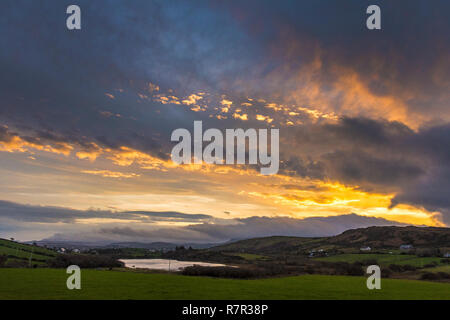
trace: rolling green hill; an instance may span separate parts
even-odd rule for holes
[[[4,266],[16,266],[21,267],[33,265],[40,266],[46,266],[48,260],[54,258],[57,254],[56,252],[48,249],[36,246],[18,243],[16,242],[4,239],[0,239],[0,256],[6,256],[7,259]]]
[[[372,227],[348,230],[334,237],[329,238],[325,241],[330,244],[341,245],[349,247],[357,247],[366,245],[375,248],[385,248],[392,249],[397,248],[403,244],[412,244],[415,248],[446,247],[450,247],[450,228],[424,227],[417,227],[409,226],[407,227]]]
[[[450,248],[450,228],[420,227],[410,227],[372,227],[348,230],[336,236],[330,237],[313,238],[297,237],[275,236],[243,240],[214,247],[208,250],[214,251],[233,252],[245,252],[257,254],[278,254],[282,253],[289,254],[297,254],[315,249],[351,251],[358,252],[360,247],[365,246],[369,246],[374,250],[397,250],[401,244],[409,244],[416,248]]]
[[[317,246],[320,246],[323,242],[325,238],[306,238],[298,237],[276,236],[257,238],[243,240],[214,247],[209,249],[211,251],[240,252],[247,252],[260,254],[269,253],[277,253],[283,251],[288,251],[293,252],[299,250]]]

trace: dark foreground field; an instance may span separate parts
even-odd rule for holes
[[[66,287],[67,275],[63,269],[0,269],[0,299],[224,299],[228,300],[237,299],[443,299],[450,300],[450,284],[419,281],[388,279],[382,280],[382,290],[367,290],[365,277],[309,275],[269,279],[245,280],[220,279],[203,277],[194,277],[171,274],[145,273],[113,271],[82,270],[82,289],[70,291]]]

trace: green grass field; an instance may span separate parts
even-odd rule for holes
[[[391,264],[406,265],[411,265],[417,267],[423,267],[428,264],[435,263],[439,264],[442,258],[436,257],[419,257],[414,255],[390,254],[339,254],[341,255],[329,256],[330,257],[316,258],[321,261],[338,262],[348,262],[350,263],[372,259],[377,260],[378,264],[382,266],[387,266]]]
[[[328,276],[310,275],[291,277],[251,280],[242,280],[220,279],[201,277],[193,277],[163,273],[138,273],[134,272],[82,270],[81,290],[67,290],[66,285],[66,280],[68,276],[63,269],[0,269],[0,299],[224,299],[228,300],[239,299],[443,299],[450,300],[450,284],[420,281],[388,279],[382,280],[382,290],[367,290],[365,277]]]

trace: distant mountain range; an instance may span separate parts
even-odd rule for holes
[[[195,249],[204,249],[219,245],[216,243],[182,243],[180,244],[164,242],[153,242],[149,243],[137,242],[124,242],[108,243],[104,244],[84,242],[60,241],[43,240],[39,241],[30,241],[25,243],[30,244],[35,243],[40,246],[44,246],[52,248],[59,248],[63,247],[69,249],[80,249],[103,248],[138,248],[158,250],[166,249],[174,249],[178,246],[191,247]]]

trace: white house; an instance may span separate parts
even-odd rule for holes
[[[367,247],[362,247],[361,246],[360,251],[371,251],[371,247],[369,246],[365,246]]]

